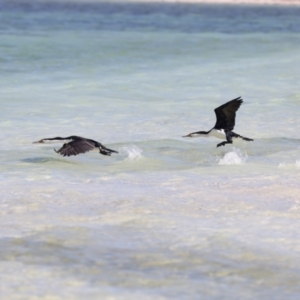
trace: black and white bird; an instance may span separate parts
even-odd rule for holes
[[[214,127],[210,130],[206,132],[207,131],[200,131],[191,133],[182,137],[206,137],[213,136],[220,139],[224,139],[227,140],[222,142],[218,144],[217,143],[217,147],[224,146],[227,144],[232,144],[232,138],[240,138],[246,141],[252,141],[254,140],[240,135],[232,131],[235,125],[236,112],[244,101],[239,97],[232,100],[226,103],[215,109],[216,119],[216,123]]]
[[[68,136],[70,137],[62,138],[63,137],[45,138],[33,143],[38,143],[57,142],[62,141],[60,142],[65,142],[62,147],[58,150],[54,149],[55,152],[60,154],[63,156],[69,156],[76,155],[90,151],[97,148],[99,149],[99,153],[109,156],[113,153],[118,153],[117,151],[107,148],[100,143],[94,140],[78,136]]]

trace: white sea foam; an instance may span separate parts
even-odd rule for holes
[[[296,167],[297,169],[300,168],[300,160],[296,160],[296,162],[294,163],[288,163],[282,162],[284,163],[279,163],[278,168],[292,168]]]
[[[143,157],[142,153],[143,153],[142,149],[141,149],[134,145],[129,145],[131,146],[126,146],[122,148],[126,153],[128,155],[127,160],[131,160],[131,161],[135,160],[139,160]]]
[[[237,148],[233,148],[232,151],[229,152],[225,154],[223,158],[219,159],[219,165],[237,165],[244,164],[246,161],[248,157],[248,155],[243,153],[238,149]]]
[[[278,168],[283,168],[287,166],[287,164],[283,162],[284,163],[279,163]]]

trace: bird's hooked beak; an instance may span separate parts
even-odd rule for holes
[[[38,141],[33,142],[33,144],[36,143],[44,143],[44,141],[42,140]]]

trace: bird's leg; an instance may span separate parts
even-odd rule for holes
[[[225,141],[222,142],[218,144],[217,143],[217,147],[224,146],[227,144],[232,144],[232,140],[231,142]]]
[[[54,147],[54,151],[57,153],[61,153],[59,152],[64,149],[67,145],[66,143],[64,144],[63,145],[59,150],[56,150]]]
[[[246,137],[244,137],[242,136],[233,132],[230,133],[232,133],[232,137],[239,138],[240,138],[246,141],[252,141],[254,140]]]
[[[232,144],[232,132],[230,131],[225,131],[226,135],[226,137],[227,141],[224,141],[218,144],[217,143],[217,147],[224,146],[227,144]]]

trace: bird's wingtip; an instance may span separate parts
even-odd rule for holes
[[[240,96],[236,98],[233,100],[242,101],[243,101],[242,97]]]

